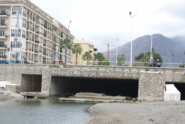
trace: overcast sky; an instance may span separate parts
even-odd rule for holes
[[[75,39],[82,40],[82,39],[87,40],[94,43],[98,47],[100,52],[105,52],[108,48],[101,43],[109,43],[115,46],[117,38],[120,40],[116,43],[119,45],[123,45],[127,42],[132,41],[131,34],[131,19],[129,15],[130,10],[133,14],[138,13],[134,18],[133,25],[133,39],[149,34],[150,35],[156,33],[161,34],[168,37],[172,37],[185,34],[185,0],[31,0],[31,1],[60,22],[67,27],[70,19],[72,22],[70,28],[71,33],[75,36]]]

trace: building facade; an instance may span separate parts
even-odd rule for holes
[[[77,65],[96,65],[97,63],[95,59],[94,58],[97,53],[98,47],[96,46],[91,42],[83,40],[74,40],[74,44],[80,44],[83,49],[82,53],[79,55],[78,53],[77,58]],[[82,57],[85,52],[90,52],[91,56],[92,56],[93,60],[89,61],[89,62],[82,60]],[[76,54],[73,54],[73,64],[76,65]]]
[[[67,28],[55,19],[42,10],[30,1],[28,0],[0,0],[0,61],[5,60],[2,62],[11,63],[17,59],[22,62],[26,59],[28,63],[40,64],[44,63],[48,64],[52,64],[56,63],[60,60],[65,60],[65,50],[60,48],[60,44],[66,37],[73,42],[74,37]],[[67,64],[72,64],[73,55],[71,50],[67,50]]]

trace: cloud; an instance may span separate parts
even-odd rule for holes
[[[185,30],[184,28],[185,26],[184,20],[185,12],[185,1],[183,0],[126,0],[66,0],[30,0],[36,4],[41,3],[39,6],[45,11],[60,22],[67,27],[70,19],[72,22],[70,28],[71,33],[79,40],[84,39],[94,43],[99,49],[99,51],[103,52],[107,51],[107,47],[101,44],[110,42],[110,44],[116,45],[122,45],[132,40],[145,35],[157,33],[158,34],[160,33],[168,37],[171,37],[184,34]],[[133,23],[133,37],[131,37],[131,23],[132,21],[129,15],[129,10],[133,13],[139,12],[134,18]],[[116,43],[116,38],[120,39],[118,43]]]
[[[174,0],[176,1],[171,1],[170,3],[170,1],[160,7],[155,13],[156,14],[163,14],[163,13],[167,14],[176,18],[184,18],[185,20],[185,16],[184,12],[185,14],[185,9],[184,4],[185,6],[185,1],[183,0]]]

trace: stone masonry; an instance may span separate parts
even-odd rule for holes
[[[90,67],[85,66],[83,67],[78,67],[74,66],[70,68],[49,68],[49,65],[0,65],[0,81],[8,81],[12,83],[13,84],[17,84],[21,86],[22,80],[22,76],[23,74],[34,75],[42,75],[41,90],[40,94],[45,96],[49,96],[49,92],[51,81],[52,76],[76,77],[85,78],[100,78],[121,79],[131,79],[138,80],[139,85],[138,90],[138,99],[143,100],[163,100],[165,88],[165,82],[178,82],[185,83],[185,70],[183,69],[158,68],[139,68],[133,67],[135,68],[125,67],[98,67],[100,66]]]

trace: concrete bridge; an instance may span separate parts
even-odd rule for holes
[[[124,67],[113,67],[91,66],[71,66],[65,69],[59,66],[58,68],[51,68],[51,65],[0,65],[0,81],[8,81],[14,84],[19,84],[20,88],[18,92],[22,92],[27,94],[30,93],[34,93],[40,97],[55,96],[64,96],[67,94],[74,94],[81,91],[84,92],[91,92],[104,93],[108,95],[113,95],[117,96],[118,95],[136,97],[140,100],[164,100],[165,84],[170,83],[174,83],[178,90],[180,90],[182,97],[180,98],[185,99],[185,69],[163,68],[156,68]],[[12,86],[13,87],[7,87],[11,90],[16,91],[16,88]]]

